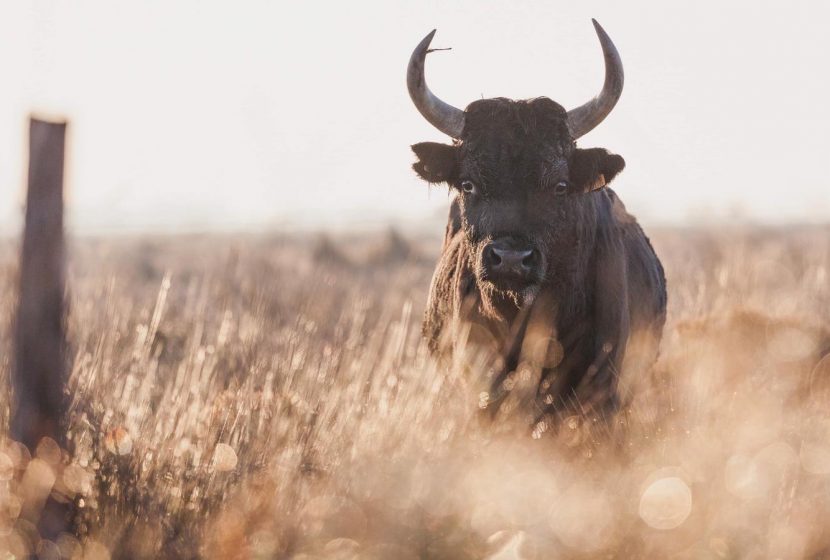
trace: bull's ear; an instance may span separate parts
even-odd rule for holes
[[[457,148],[452,145],[431,142],[417,143],[411,147],[418,159],[412,166],[414,171],[423,179],[431,183],[437,183],[446,182],[450,185],[457,177]]]
[[[621,156],[613,154],[602,148],[592,148],[590,149],[575,149],[569,162],[569,170],[571,182],[585,193],[607,186],[625,166],[625,161]]]

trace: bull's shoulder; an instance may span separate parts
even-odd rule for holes
[[[620,234],[622,246],[626,254],[630,299],[636,308],[644,306],[649,314],[664,315],[667,303],[667,297],[665,273],[661,262],[649,238],[634,216],[628,212],[619,196],[612,189],[607,189],[611,210],[611,218],[617,227],[615,228]]]

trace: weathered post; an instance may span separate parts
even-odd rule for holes
[[[64,321],[63,173],[66,123],[53,123],[32,119],[30,123],[28,185],[20,267],[19,300],[15,326],[15,358],[13,372],[14,404],[10,426],[12,437],[34,450],[41,438],[50,437],[63,445],[63,438],[60,427],[65,409],[64,384],[66,375]]]
[[[32,119],[30,123],[28,185],[20,267],[18,308],[15,320],[15,344],[12,377],[12,404],[10,424],[11,437],[27,446],[34,453],[41,439],[49,437],[65,449],[66,440],[63,430],[67,401],[64,390],[67,375],[64,302],[63,174],[66,124]],[[37,524],[41,535],[46,538],[53,538],[68,527],[70,506],[54,502],[47,494],[51,485],[43,486],[37,479],[37,469],[24,483],[45,492],[28,492],[24,504],[24,514]],[[53,475],[45,474],[46,479]]]

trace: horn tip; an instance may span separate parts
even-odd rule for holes
[[[425,56],[435,34],[438,29],[434,29],[424,37],[416,48],[415,53]]]

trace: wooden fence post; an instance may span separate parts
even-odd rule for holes
[[[63,179],[66,124],[45,122],[33,118],[30,123],[28,185],[20,267],[18,305],[15,321],[14,359],[11,379],[12,389],[10,432],[12,438],[24,444],[34,453],[42,438],[51,438],[65,449],[67,443],[64,431],[68,401],[64,390],[67,376],[64,297],[65,273],[63,226]],[[55,539],[62,532],[72,530],[72,503],[57,501],[43,491],[26,494],[21,515],[36,525],[42,538]],[[38,487],[34,470],[28,484]],[[25,495],[27,491],[28,467],[23,483]]]
[[[64,331],[64,283],[63,184],[65,134],[66,124],[45,122],[33,118],[30,123],[28,185],[20,267],[19,299],[15,325],[15,348],[12,384],[14,398],[10,426],[11,436],[34,451],[42,437],[51,437],[64,447],[65,439],[61,429],[66,409],[64,386],[66,375],[66,345]]]
[[[23,231],[23,242],[20,257],[20,283],[17,313],[15,320],[14,364],[12,371],[12,401],[10,430],[12,438],[24,444],[34,453],[41,438],[50,437],[65,449],[66,439],[63,429],[66,419],[67,399],[64,390],[67,375],[64,300],[63,170],[66,123],[45,122],[33,118],[29,125],[29,182],[26,197],[26,220]],[[52,539],[71,526],[72,504],[57,502],[49,496],[43,496],[46,501],[39,504],[24,503],[24,511],[38,527],[41,537]]]

